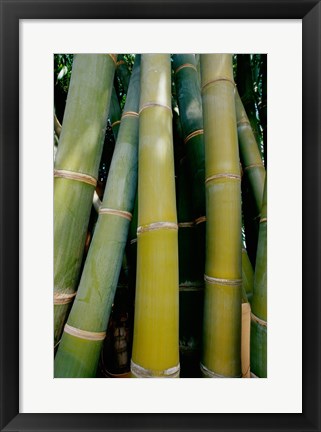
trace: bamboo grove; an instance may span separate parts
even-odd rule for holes
[[[53,348],[55,377],[140,378],[267,378],[267,372],[267,141],[266,55],[260,54],[55,54],[54,175],[54,308]]]

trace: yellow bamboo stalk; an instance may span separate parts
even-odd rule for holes
[[[171,75],[170,56],[165,54],[146,54],[142,56],[141,71],[141,84],[139,146],[138,217],[137,242],[137,269],[134,332],[131,372],[134,377],[179,377],[179,349],[178,314],[179,298],[177,220],[176,209],[172,131],[171,92]]]
[[[232,56],[228,54],[209,54],[201,55],[202,101],[203,105],[206,172],[206,214],[207,218],[206,231],[205,293],[204,308],[203,343],[203,353],[201,363],[201,369],[204,377],[241,377],[241,289],[242,281],[241,258],[241,199],[239,157],[234,96],[235,87],[233,79],[232,62]]]

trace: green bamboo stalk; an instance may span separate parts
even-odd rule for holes
[[[205,215],[205,154],[203,138],[203,129],[202,102],[200,88],[197,75],[195,56],[192,54],[175,54],[173,57],[173,66],[175,73],[175,80],[177,92],[177,97],[181,122],[192,180],[192,200],[194,208],[194,219]]]
[[[109,106],[116,59],[114,55],[90,55],[80,54],[75,56],[63,123],[55,163],[54,198],[54,332],[55,345],[58,342],[79,280],[79,275],[85,243],[87,229],[102,150]]]
[[[265,170],[259,150],[246,112],[238,92],[236,89],[235,98],[235,102],[237,122],[237,126],[240,152],[241,159],[244,172],[248,179],[248,180],[255,205],[256,215],[257,217],[261,211],[265,177]]]
[[[138,112],[139,100],[139,56],[137,56],[137,62],[133,73],[115,149],[109,173],[101,209],[78,289],[77,295],[68,319],[55,360],[55,377],[91,377],[95,376],[101,348],[105,334],[122,262],[135,195],[137,178]]]
[[[142,59],[139,144],[138,215],[137,272],[133,348],[131,370],[134,377],[177,377],[179,373],[178,294],[178,252],[177,229],[172,131],[171,88],[171,75],[170,56],[166,54],[143,54]]]
[[[247,300],[251,303],[253,294],[254,274],[253,269],[246,250],[244,247],[242,250],[242,284],[244,291],[245,291]]]
[[[267,377],[267,181],[265,178],[265,184],[263,200],[260,223],[259,237],[256,264],[254,278],[254,283],[252,303],[251,336],[251,370],[257,377]]]
[[[241,258],[241,208],[240,171],[234,96],[235,86],[233,80],[232,55],[224,54],[207,54],[201,56],[202,96],[203,106],[206,173],[206,250],[204,316],[203,335],[203,351],[201,365],[203,376],[208,377],[241,377],[241,291],[242,281]]]

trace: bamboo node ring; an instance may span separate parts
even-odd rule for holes
[[[132,217],[132,214],[129,212],[121,210],[114,209],[108,208],[100,208],[99,210],[99,214],[109,214],[119,216],[131,221]]]
[[[261,163],[255,163],[257,164],[252,164],[245,167],[244,170],[245,171],[246,171],[253,168],[264,168],[263,164]]]
[[[178,227],[177,223],[169,222],[154,222],[156,223],[151,223],[147,225],[139,226],[137,229],[137,234],[140,234],[145,232],[158,230],[165,229],[176,230],[179,228]]]
[[[121,120],[118,120],[114,122],[111,124],[111,127],[117,126],[116,125],[121,123]]]
[[[242,283],[242,279],[223,279],[219,278],[211,277],[205,274],[204,275],[204,281],[210,284],[220,285],[231,286],[240,286]]]
[[[64,332],[81,339],[83,339],[91,341],[101,341],[105,339],[106,335],[106,331],[102,332],[95,332],[87,331],[73,327],[67,324],[66,324],[64,328]]]
[[[142,112],[142,111],[148,108],[155,107],[162,107],[170,111],[172,115],[172,108],[164,104],[159,103],[155,102],[149,102],[147,103],[146,103],[141,107],[139,111],[139,116]]]
[[[132,111],[128,111],[124,113],[123,114],[121,118],[122,119],[126,117],[137,117],[140,115],[136,112]]]
[[[235,180],[241,180],[241,176],[237,174],[227,173],[220,173],[222,174],[217,174],[209,177],[205,180],[205,184],[213,180],[224,178],[227,178]]]
[[[131,372],[135,377],[140,378],[178,378],[180,373],[180,363],[177,365],[173,367],[169,368],[165,370],[155,370],[147,369],[137,364],[132,360],[131,361]]]
[[[75,290],[75,292],[67,294],[67,293],[54,292],[54,305],[63,305],[72,302],[73,298],[76,296],[77,292]]]
[[[231,83],[235,89],[235,82],[229,78],[225,77],[217,77],[217,78],[206,83],[201,87],[201,91],[202,93],[205,89],[207,87],[217,82],[224,81]]]
[[[71,171],[69,170],[55,169],[54,172],[54,177],[59,178],[63,178],[77,181],[85,183],[96,187],[97,183],[97,179],[93,177],[90,175],[78,172]]]
[[[137,243],[137,238],[135,238],[131,240],[130,243],[130,244],[134,244]]]
[[[198,129],[200,130],[197,130],[189,134],[184,140],[184,143],[185,145],[188,141],[196,136],[200,135],[204,133],[204,130],[202,129]]]
[[[245,120],[241,120],[237,122],[237,127],[242,126],[247,126],[251,127],[250,123],[248,122],[250,121]]]
[[[265,321],[256,316],[252,311],[251,313],[251,320],[258,323],[259,324],[264,327],[267,327],[267,321]]]
[[[178,67],[177,68],[174,73],[176,74],[177,73],[184,68],[191,68],[195,70],[197,73],[197,68],[195,67],[196,66],[190,63],[186,63],[184,64],[183,64]]]
[[[230,377],[215,373],[215,372],[209,369],[204,365],[201,363],[200,362],[200,367],[201,371],[206,377],[211,378],[241,378],[242,376],[242,374],[241,374],[237,376]]]
[[[178,227],[181,228],[190,228],[194,227],[194,223],[193,221],[191,222],[182,222],[178,223]]]
[[[260,223],[262,223],[267,222],[267,218],[262,218],[261,220],[260,218]]]
[[[206,216],[202,216],[198,218],[195,220],[195,225],[197,225],[201,223],[206,222]]]

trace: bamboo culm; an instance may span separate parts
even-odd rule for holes
[[[122,263],[135,196],[137,180],[138,124],[139,89],[139,56],[136,56],[136,61],[125,106],[121,124],[109,173],[103,200],[98,220],[83,271],[76,298],[68,319],[55,360],[55,377],[95,377],[100,353],[108,321]]]
[[[79,54],[74,57],[72,73],[58,149],[55,160],[54,203],[54,343],[58,342],[78,284],[92,202],[103,145],[115,67],[115,55],[91,55]]]

